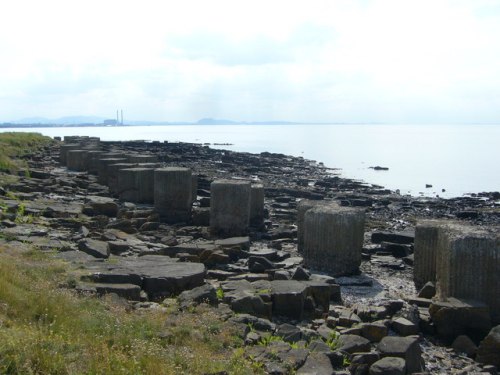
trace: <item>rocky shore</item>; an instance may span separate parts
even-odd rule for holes
[[[135,309],[158,309],[177,303],[182,311],[202,302],[212,305],[245,342],[245,354],[270,374],[394,374],[417,373],[448,374],[497,373],[496,367],[500,362],[500,322],[490,318],[490,312],[478,305],[461,306],[462,300],[437,301],[435,297],[436,287],[433,283],[415,286],[414,267],[415,229],[418,222],[431,219],[443,219],[495,231],[497,236],[500,223],[500,192],[494,192],[449,199],[402,196],[381,187],[340,177],[320,163],[290,156],[269,153],[253,154],[211,149],[199,144],[147,142],[102,142],[97,139],[73,137],[29,157],[29,174],[2,188],[1,241],[31,243],[42,251],[51,251],[74,266],[74,283],[68,286],[80,292],[99,295],[113,293]],[[357,208],[365,213],[360,270],[346,275],[335,275],[308,269],[299,246],[298,207],[307,200],[323,206],[335,203],[339,207]],[[249,181],[264,187],[263,218],[252,223],[244,235],[230,236],[216,235],[210,230],[212,183],[220,180]],[[165,217],[148,197],[141,198],[125,189],[126,179],[118,170],[129,169],[146,185],[146,170],[189,168],[193,176],[192,206],[189,217],[173,220]],[[471,328],[459,320],[472,318],[479,324],[470,331],[461,331],[461,327]],[[458,317],[445,311],[458,311]]]

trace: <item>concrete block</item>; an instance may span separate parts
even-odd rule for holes
[[[325,272],[334,276],[353,274],[358,271],[361,261],[361,254],[364,236],[364,225],[365,217],[364,210],[357,208],[341,207],[328,205],[322,206],[316,206],[306,211],[304,221],[304,242],[303,255],[305,265],[311,269]]]
[[[177,167],[158,168],[154,172],[154,204],[155,208],[163,219],[168,223],[184,222],[189,221],[191,217],[192,199],[192,173],[190,169]]]
[[[68,151],[73,150],[77,150],[82,148],[80,144],[76,143],[71,143],[69,144],[61,144],[60,147],[59,154],[60,164],[64,166],[68,165],[67,164],[67,155]]]
[[[120,200],[138,203],[154,203],[154,169],[150,168],[144,168],[136,167],[134,168],[119,169],[118,174],[118,179],[117,190]]]
[[[126,158],[114,157],[111,157],[107,158],[103,158],[99,159],[98,164],[98,180],[100,184],[107,185],[108,183],[108,166],[112,164],[124,163],[128,162]]]
[[[136,166],[135,164],[131,163],[117,163],[115,164],[109,164],[107,167],[107,180],[108,180],[107,184],[109,188],[109,190],[111,194],[115,194],[117,193],[119,188],[118,185],[118,174],[121,169],[131,168]]]
[[[213,234],[225,236],[237,236],[244,235],[248,232],[250,215],[250,206],[251,186],[250,182],[231,180],[218,180],[211,183],[210,224],[210,229]]]
[[[87,171],[88,167],[88,150],[68,150],[66,157],[66,165],[69,170],[78,171]]]
[[[297,223],[298,231],[297,229],[298,243],[298,251],[301,252],[303,251],[304,243],[304,225],[305,213],[310,209],[314,207],[319,206],[329,205],[333,207],[339,207],[338,203],[333,201],[312,200],[304,199],[297,204]]]

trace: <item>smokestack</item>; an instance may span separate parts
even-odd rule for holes
[[[116,114],[117,124],[119,124],[119,111],[117,110]]]
[[[121,110],[121,125],[123,125],[123,110]]]

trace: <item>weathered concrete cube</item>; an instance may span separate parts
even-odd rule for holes
[[[68,150],[66,157],[66,164],[68,169],[74,171],[87,171],[88,165],[88,150]]]
[[[356,208],[332,206],[328,204],[324,206],[316,206],[306,211],[304,221],[304,247],[303,251],[304,263],[311,269],[325,272],[334,276],[345,275],[357,272],[361,263],[361,254],[364,236],[364,227],[365,215],[364,210]]]
[[[264,186],[261,184],[251,184],[250,211],[250,225],[254,227],[258,228],[262,226],[264,221]]]
[[[310,209],[314,207],[319,206],[329,205],[333,207],[339,207],[338,203],[334,201],[313,200],[303,199],[297,205],[297,227],[298,247],[298,251],[301,252],[303,251],[304,243],[304,225],[305,213]]]
[[[123,163],[127,162],[127,158],[111,157],[109,158],[103,158],[99,159],[98,164],[98,180],[100,184],[107,185],[108,183],[108,166],[114,164]]]
[[[60,147],[59,152],[60,164],[64,166],[67,166],[67,155],[68,151],[73,150],[77,150],[82,148],[81,144],[75,143],[72,143],[68,144],[61,144]]]
[[[110,193],[113,194],[117,193],[119,188],[118,183],[118,174],[121,169],[131,168],[136,166],[136,164],[130,163],[118,163],[114,164],[109,164],[107,167],[107,176],[108,182],[107,184],[109,188]]]
[[[104,157],[101,156],[105,153],[103,151],[95,150],[89,150],[88,153],[88,158],[87,169],[88,173],[95,175],[99,174],[98,173],[98,171],[99,159]]]
[[[154,172],[154,204],[155,208],[163,219],[168,223],[184,222],[189,221],[191,217],[192,199],[192,173],[190,169],[177,167],[158,168]]]
[[[192,200],[194,203],[197,199],[198,181],[198,175],[192,174]]]
[[[158,158],[156,155],[146,154],[131,154],[127,156],[129,162],[132,163],[154,163],[158,162]]]
[[[439,233],[439,229],[450,222],[443,220],[425,220],[417,223],[415,230],[414,257],[414,281],[417,287],[420,288],[427,282],[436,282],[436,268],[437,246]]]
[[[449,297],[453,297],[481,301],[490,307],[493,322],[500,322],[500,236],[498,228],[474,227],[470,225],[452,223],[439,227],[437,247],[436,270],[436,296],[440,301]]]
[[[120,200],[138,203],[154,203],[154,169],[150,168],[142,168],[139,167],[135,168],[129,168],[118,170],[118,187],[117,192],[119,196]]]
[[[211,183],[210,222],[210,229],[213,234],[225,236],[235,236],[244,235],[248,232],[250,215],[250,206],[251,186],[250,182],[233,180],[218,180]]]

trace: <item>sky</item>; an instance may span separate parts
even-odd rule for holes
[[[0,16],[0,122],[36,117],[56,118],[74,115],[114,117],[117,109],[123,109],[125,119],[159,121],[195,121],[204,117],[245,121],[428,123],[500,123],[500,0],[494,0],[198,0],[70,0],[18,0],[4,2]]]

